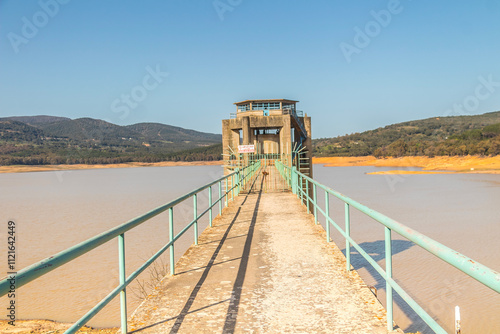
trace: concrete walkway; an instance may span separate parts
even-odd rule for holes
[[[201,234],[198,246],[192,246],[176,265],[176,275],[166,277],[154,294],[143,303],[134,313],[128,331],[142,333],[358,333],[387,333],[385,311],[355,271],[348,274],[345,270],[345,258],[335,244],[325,242],[325,234],[321,226],[314,224],[313,219],[295,196],[289,192],[267,193],[261,191],[257,193],[241,194],[214,222],[214,228],[208,228]]]

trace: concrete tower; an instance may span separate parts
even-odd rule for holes
[[[312,177],[311,155],[312,151],[311,142],[311,118],[296,109],[297,101],[285,99],[268,99],[264,100],[247,100],[235,103],[237,112],[231,114],[230,119],[222,120],[223,149],[225,168],[225,173],[233,172],[234,168],[246,165],[250,160],[265,159],[271,160],[278,159],[289,166],[295,166],[303,173]]]

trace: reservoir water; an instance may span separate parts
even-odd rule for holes
[[[25,267],[131,219],[221,176],[221,166],[183,166],[87,170],[10,174],[0,174],[0,210],[5,231],[7,220],[15,220],[17,228],[17,269]],[[348,196],[405,224],[495,270],[500,270],[499,238],[500,234],[500,175],[474,174],[386,175],[366,175],[367,172],[385,170],[390,168],[360,167],[326,167],[314,165],[315,179]],[[454,307],[460,305],[462,313],[463,333],[500,333],[500,295],[487,288],[399,236],[393,233],[393,267],[395,280],[442,325],[451,333],[453,327]],[[75,321],[93,306],[118,284],[117,241],[112,241],[18,290],[18,319],[49,319],[67,322]],[[168,241],[168,216],[163,214],[126,234],[127,273],[130,273]],[[353,238],[382,265],[384,256],[384,232],[382,226],[353,210],[351,222]],[[431,333],[401,299],[395,297],[395,320],[405,331]],[[384,280],[354,251],[351,256],[355,267],[368,285],[376,286],[379,300],[385,303]],[[90,324],[94,326],[117,326],[119,322],[118,300],[106,307]],[[193,216],[191,203],[186,203],[175,209],[176,232],[180,230]],[[140,302],[140,287],[137,283],[129,288],[129,314]],[[176,245],[176,259],[180,257],[193,241],[193,234],[191,230]],[[331,210],[333,219],[343,227],[343,205],[332,199]],[[345,252],[345,243],[332,228],[333,239]],[[140,276],[140,281],[147,281],[155,272],[147,272]],[[206,207],[206,197],[201,196],[199,208]],[[2,244],[7,245],[6,233],[1,232]],[[207,219],[200,221],[200,231],[208,224]],[[1,261],[3,274],[7,271],[5,261]],[[0,305],[7,305],[6,297],[0,299]],[[160,262],[169,263],[165,256]],[[319,200],[323,201],[323,195],[319,192]]]
[[[359,167],[324,167],[315,165],[315,179],[369,207],[378,211],[495,270],[500,271],[499,239],[500,235],[500,174],[427,174],[397,175],[367,175],[368,172],[395,169],[391,168]],[[500,333],[500,295],[393,232],[393,275],[398,283],[432,316],[450,333],[454,331],[454,308],[457,304],[461,308],[462,333]],[[353,238],[384,268],[384,229],[380,224],[353,209],[351,213],[351,230]],[[408,307],[401,298],[395,297],[395,321],[407,332],[434,333]],[[385,306],[385,280],[354,250],[351,256],[354,268],[358,270],[367,285],[375,286],[378,290],[378,298]],[[331,205],[332,218],[343,227],[344,223],[344,207],[337,201]],[[345,253],[345,243],[336,232],[333,239]]]

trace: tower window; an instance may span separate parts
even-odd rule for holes
[[[247,111],[250,110],[250,105],[248,104],[244,104],[242,105],[238,105],[237,109],[238,109],[239,112]]]
[[[252,106],[252,110],[279,110],[280,108],[280,103],[278,102],[261,102],[257,103],[253,103]]]

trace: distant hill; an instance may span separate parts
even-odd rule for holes
[[[391,155],[395,156],[402,155],[430,155],[497,154],[497,141],[500,145],[500,136],[491,136],[492,132],[488,130],[496,127],[486,127],[500,123],[500,111],[479,115],[465,116],[435,117],[421,120],[417,120],[394,124],[378,129],[331,138],[324,138],[313,140],[313,155],[318,156],[358,156],[373,155],[386,156]]]
[[[0,165],[21,164],[69,164],[82,163],[86,164],[105,163],[114,163],[134,161],[154,162],[158,161],[213,160],[221,159],[222,150],[221,146],[222,136],[218,134],[206,133],[158,123],[143,123],[126,126],[120,126],[101,120],[89,118],[70,119],[62,117],[45,116],[0,117]]]
[[[44,136],[43,131],[37,128],[27,124],[15,120],[5,119],[0,119],[0,138],[4,141],[32,141],[41,140]]]
[[[140,123],[131,125],[125,127],[139,133],[149,140],[169,141],[171,142],[190,141],[203,142],[218,143],[222,141],[222,135],[200,132],[193,130],[157,123]]]
[[[69,138],[74,140],[85,141],[89,140],[110,142],[123,140],[122,138],[139,141],[144,139],[142,135],[126,127],[117,125],[101,120],[89,118],[81,118],[73,120],[65,120],[53,123],[40,124],[39,126],[47,136]]]
[[[64,117],[53,116],[43,115],[39,115],[37,116],[16,116],[0,118],[0,122],[2,120],[12,120],[22,122],[26,124],[35,126],[45,124],[58,122],[63,121],[71,120],[70,118]]]

